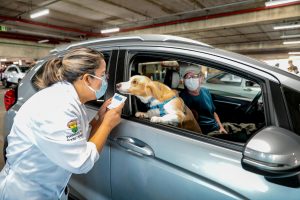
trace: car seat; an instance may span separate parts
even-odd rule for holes
[[[164,80],[164,84],[168,86],[172,89],[176,89],[176,91],[180,82],[180,77],[178,72],[172,69],[167,69],[166,74]]]

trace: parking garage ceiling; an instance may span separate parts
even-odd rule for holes
[[[283,44],[287,41],[300,40],[300,28],[292,29],[275,30],[274,26],[283,25],[300,24],[300,1],[297,1],[276,6],[266,7],[265,0],[146,0],[52,0],[45,1],[41,0],[1,0],[0,11],[0,25],[5,28],[0,33],[0,38],[8,38],[33,41],[45,41],[54,44],[77,41],[97,37],[105,37],[120,34],[151,33],[169,34],[181,36],[197,40],[218,47],[246,54],[265,54],[280,53],[285,54],[290,51],[300,51],[300,44]],[[39,18],[31,19],[30,14],[45,8],[49,9],[49,14]],[[121,28],[119,33],[102,34],[101,30],[108,28]]]

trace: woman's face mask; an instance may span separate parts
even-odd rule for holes
[[[89,74],[89,75],[102,81],[101,86],[98,90],[93,89],[92,87],[88,86],[88,88],[94,92],[96,97],[96,99],[98,99],[102,97],[105,93],[107,89],[108,85],[107,80],[105,75],[101,77],[98,77],[94,75]]]
[[[188,78],[190,79],[185,79],[184,82],[185,85],[189,91],[193,91],[197,90],[200,86],[199,78]]]

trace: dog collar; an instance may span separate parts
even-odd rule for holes
[[[161,117],[165,115],[166,114],[165,112],[164,105],[171,101],[172,100],[178,96],[173,96],[173,97],[159,104],[152,106],[150,106],[152,101],[156,100],[156,99],[152,97],[150,100],[150,103],[149,101],[148,106],[149,110],[158,109],[159,109],[160,115]]]

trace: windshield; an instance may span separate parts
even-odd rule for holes
[[[20,67],[21,72],[25,73],[26,72],[31,68],[29,67]]]

